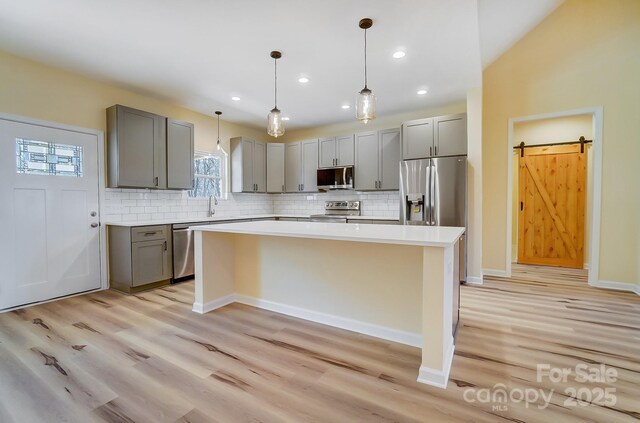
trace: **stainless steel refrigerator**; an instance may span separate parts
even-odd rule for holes
[[[401,224],[410,225],[443,226],[467,227],[467,156],[452,156],[426,159],[408,160],[402,161],[400,167],[400,216]],[[466,233],[460,240],[459,261],[459,277],[461,281],[466,281]]]

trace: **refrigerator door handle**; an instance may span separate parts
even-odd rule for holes
[[[439,224],[439,218],[437,210],[439,193],[438,184],[436,183],[437,175],[437,169],[435,161],[432,160],[430,168],[430,207],[431,211],[430,216],[430,225],[434,226]]]

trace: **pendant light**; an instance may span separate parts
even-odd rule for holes
[[[369,121],[376,118],[376,100],[375,96],[367,86],[367,29],[372,28],[373,21],[369,18],[362,18],[359,23],[359,28],[364,29],[364,78],[365,86],[358,94],[356,102],[356,116],[358,120],[365,124]]]
[[[215,113],[217,116],[218,123],[217,134],[217,147],[216,147],[218,151],[221,149],[220,138],[220,115],[223,113],[220,111],[215,111]]]
[[[272,51],[269,56],[274,59],[274,104],[274,108],[270,112],[268,116],[268,120],[267,133],[271,136],[275,137],[282,136],[285,132],[285,128],[284,123],[282,119],[281,111],[277,107],[277,61],[281,56],[281,52],[277,51]]]

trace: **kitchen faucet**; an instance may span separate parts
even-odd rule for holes
[[[216,206],[218,205],[218,200],[216,196],[215,195],[211,195],[210,197],[209,195],[208,208],[208,217],[210,217],[214,215],[215,213],[215,209],[212,209],[212,198],[214,202],[215,207]]]

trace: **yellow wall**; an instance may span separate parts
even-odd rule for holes
[[[565,142],[577,140],[582,136],[589,140],[593,140],[593,117],[587,114],[529,121],[519,122],[514,125],[513,140],[513,145],[518,145],[521,141],[528,145],[533,145],[558,142]],[[585,265],[590,263],[590,251],[591,235],[590,224],[592,215],[593,185],[593,155],[592,144],[586,144],[587,166],[585,213],[584,260]],[[512,253],[511,257],[513,262],[517,262],[518,219],[519,209],[519,196],[518,192],[519,182],[519,172],[518,151],[514,151],[513,162],[512,221]]]
[[[22,58],[0,51],[0,112],[31,117],[61,123],[106,131],[106,108],[115,104],[121,104],[166,116],[195,123],[195,148],[199,150],[214,151],[217,137],[217,119],[212,116],[205,115],[183,108],[175,106],[166,101],[137,93]],[[269,138],[265,131],[259,131],[221,120],[220,135],[223,146],[228,152],[229,138],[237,136],[245,136],[265,141]]]
[[[285,142],[294,142],[307,139],[345,135],[367,131],[373,131],[394,128],[399,128],[404,121],[436,116],[460,113],[466,112],[466,102],[459,102],[437,107],[427,108],[413,112],[384,116],[379,116],[365,125],[357,121],[353,112],[349,111],[353,116],[353,119],[348,122],[304,129],[287,131],[280,141]]]
[[[568,0],[483,72],[483,265],[485,269],[505,270],[508,241],[506,231],[508,158],[508,118],[597,106],[603,106],[604,118],[600,255],[599,260],[600,280],[640,284],[640,189],[636,186],[640,176],[640,76],[640,0]]]

